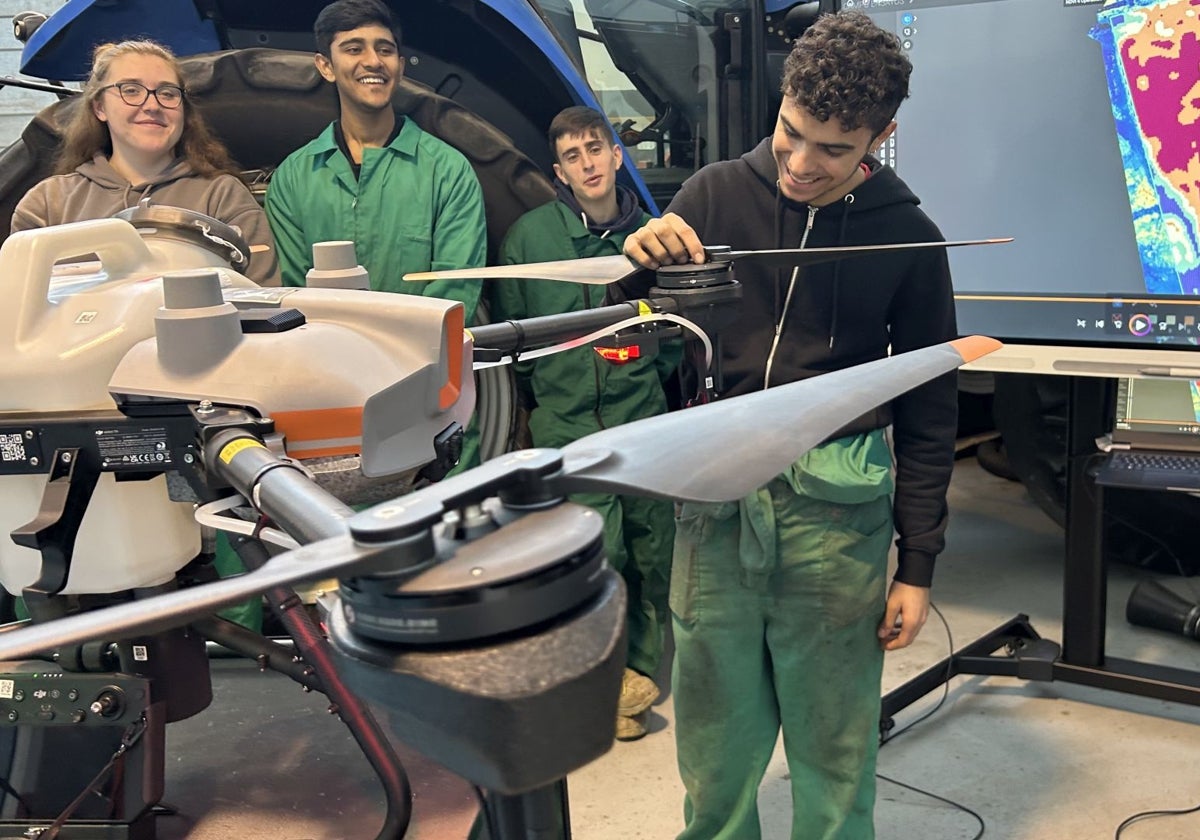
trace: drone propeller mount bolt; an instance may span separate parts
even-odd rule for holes
[[[732,247],[728,245],[713,245],[709,246],[704,246],[706,262],[729,262],[733,260],[732,251]]]

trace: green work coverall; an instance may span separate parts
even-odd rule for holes
[[[396,137],[384,148],[364,148],[362,166],[356,179],[348,158],[339,150],[332,123],[322,134],[290,155],[273,174],[267,193],[266,210],[278,252],[280,271],[284,285],[302,286],[312,263],[312,245],[319,241],[354,240],[357,260],[367,269],[373,290],[448,298],[464,303],[466,322],[471,323],[479,299],[480,283],[448,280],[417,284],[402,281],[403,273],[482,266],[486,260],[486,224],[482,191],[468,160],[450,146],[420,129],[412,119],[405,119]],[[259,599],[224,610],[220,615],[257,631],[263,618]],[[241,563],[223,535],[219,536],[214,566],[222,577],[244,571]],[[458,471],[477,465],[479,441],[473,422],[465,437]]]
[[[519,381],[536,403],[530,415],[530,432],[535,446],[559,447],[595,431],[663,413],[668,408],[662,384],[678,364],[679,350],[673,345],[622,364],[607,361],[589,347],[581,347],[516,365]],[[665,624],[668,619],[667,595],[674,525],[672,503],[659,500],[604,494],[580,494],[572,500],[591,506],[605,517],[605,548],[610,564],[625,580],[628,596],[628,667],[653,676],[661,662]],[[644,214],[627,228],[602,236],[587,230],[579,216],[560,200],[529,211],[513,225],[501,247],[500,261],[505,264],[548,261],[619,254],[626,236],[651,218]],[[494,321],[577,311],[605,304],[603,287],[539,280],[496,280],[492,288]]]
[[[873,836],[874,774],[882,653],[875,632],[883,613],[888,552],[893,532],[891,455],[883,429],[833,440],[809,452],[776,479],[734,504],[683,504],[678,521],[670,594],[676,652],[672,680],[677,726],[686,724],[689,738],[677,738],[679,768],[689,795],[684,799],[687,827],[678,840],[755,840],[761,836],[757,807],[758,789],[782,728],[794,802],[806,804],[794,817],[792,840],[854,840]],[[729,773],[729,767],[752,768],[754,773]]]
[[[361,170],[356,179],[351,164],[338,147],[332,124],[313,140],[290,155],[273,174],[266,197],[266,210],[278,250],[283,285],[302,286],[312,263],[312,244],[323,241],[353,240],[359,262],[368,270],[372,290],[409,293],[458,300],[465,305],[467,324],[471,323],[479,299],[480,283],[467,281],[405,282],[401,276],[412,272],[479,267],[486,262],[486,223],[482,190],[467,158],[444,142],[421,130],[412,119],[405,119],[397,136],[384,148],[364,148]]]
[[[396,136],[383,148],[364,148],[358,177],[337,142],[334,124],[285,159],[272,176],[266,199],[266,210],[279,253],[280,274],[284,285],[301,286],[312,263],[312,244],[323,241],[353,240],[358,261],[368,272],[372,290],[414,294],[456,300],[464,304],[466,324],[472,325],[482,286],[478,281],[443,281],[412,283],[401,280],[405,273],[478,267],[486,263],[487,230],[482,190],[469,162],[460,152],[422,129],[411,119],[405,117]],[[458,472],[479,465],[479,433],[472,422],[464,438]]]

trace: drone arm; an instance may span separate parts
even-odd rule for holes
[[[346,520],[355,515],[354,511],[320,487],[296,463],[273,454],[255,435],[241,429],[228,429],[214,435],[205,448],[205,460],[209,470],[230,484],[257,508],[277,523],[302,544],[347,534]]]
[[[481,350],[498,351],[504,354],[518,355],[527,350],[576,337],[619,322],[633,316],[650,313],[678,314],[678,309],[674,301],[667,298],[655,298],[647,300],[635,300],[613,305],[560,314],[534,317],[474,327],[471,331],[477,353]]]

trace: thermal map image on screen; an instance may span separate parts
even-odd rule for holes
[[[1143,350],[1200,351],[1200,0],[842,0],[841,7],[864,11],[881,26],[896,33],[914,65],[908,98],[899,109],[897,131],[880,152],[922,199],[922,207],[950,240],[1012,235],[1012,244],[950,252],[961,333],[982,332],[1016,344],[1125,350],[1140,358]]]
[[[1200,46],[1198,19],[1200,0],[1116,0],[1105,5],[1091,34],[1101,45],[1140,256],[1145,275],[1146,289],[1153,294],[1200,294]]]

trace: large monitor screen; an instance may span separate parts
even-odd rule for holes
[[[949,240],[1013,235],[1013,244],[951,252],[961,332],[989,334],[1013,343],[1111,352],[1052,351],[1044,356],[1018,348],[1012,367],[1088,373],[1090,364],[1134,374],[1168,350],[1172,364],[1184,364],[1200,346],[1200,4],[1192,0],[843,0],[842,7],[861,10],[899,36],[914,65],[910,97],[900,109],[897,131],[882,155],[922,198],[923,206]]]

